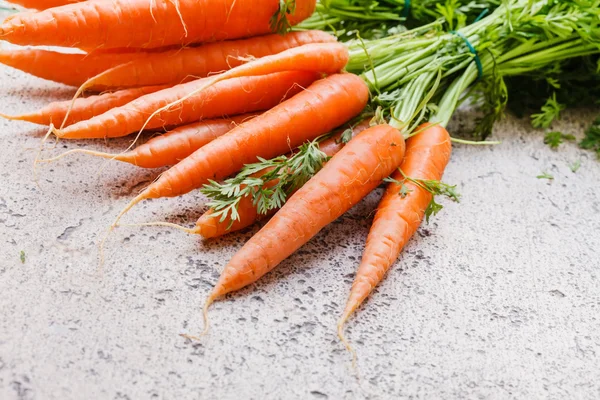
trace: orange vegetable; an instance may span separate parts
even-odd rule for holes
[[[284,36],[276,34],[231,41],[211,43],[196,47],[176,49],[153,53],[146,53],[145,57],[137,59],[110,69],[93,78],[84,87],[122,87],[143,86],[163,84],[177,84],[189,79],[203,77],[238,66],[251,59],[276,54],[288,49],[310,43],[324,43],[337,41],[334,37],[322,31],[301,31],[290,33]]]
[[[397,183],[390,183],[379,205],[367,239],[366,247],[344,311],[338,323],[338,334],[350,351],[351,349],[343,336],[343,327],[348,318],[367,297],[382,279],[389,268],[397,259],[402,249],[416,231],[423,219],[425,211],[432,199],[432,194],[410,181],[405,181],[404,186],[411,191],[404,197],[400,196],[401,186]],[[426,129],[406,141],[406,156],[400,168],[407,177],[431,180],[440,180],[451,155],[451,143],[449,133],[440,125],[425,126]],[[393,177],[399,182],[403,182],[405,177],[397,170]]]
[[[112,1],[87,1],[54,8],[34,13],[30,12],[16,14],[9,17],[0,25],[0,39],[23,45],[44,45],[86,48],[95,48],[101,45],[105,48],[133,47],[138,48],[154,48],[175,44],[186,45],[190,43],[217,41],[247,37],[270,33],[270,21],[278,11],[281,4],[280,0],[171,0],[114,0]],[[292,26],[310,16],[315,9],[315,0],[295,0],[295,13],[287,17]]]
[[[225,267],[217,283],[207,299],[204,309],[206,318],[206,309],[216,298],[244,287],[254,282],[274,268],[314,236],[324,227],[339,217],[374,189],[401,164],[404,154],[404,140],[402,134],[396,129],[388,125],[378,125],[364,131],[351,141],[341,150],[310,180],[291,197],[266,225],[239,250]]]
[[[84,0],[10,0],[9,3],[17,4],[23,7],[31,9],[42,10],[46,9],[65,5],[79,2],[80,1],[86,1]]]
[[[216,76],[201,80],[198,85],[184,96],[155,110],[147,120],[148,124],[155,116],[180,104],[189,98],[198,94],[216,84],[224,80],[236,77],[261,75],[284,71],[312,71],[326,74],[337,73],[345,67],[349,59],[348,49],[344,44],[336,43],[314,43],[288,49],[279,53],[264,57],[241,65]],[[80,88],[78,94],[85,87],[93,84],[94,78]]]
[[[68,85],[78,87],[91,78],[106,70],[116,66],[136,59],[145,57],[147,53],[138,51],[116,52],[67,53],[31,48],[18,50],[0,50],[0,63],[41,78]]]
[[[276,209],[266,215],[259,214],[253,200],[249,195],[240,200],[237,211],[240,217],[232,222],[230,218],[220,221],[220,217],[214,217],[214,210],[210,209],[199,218],[194,228],[187,232],[201,235],[205,238],[212,238],[224,235],[247,227],[253,224],[260,219],[270,216],[276,212]],[[319,149],[329,156],[333,156],[345,146],[340,140],[343,131],[319,144]],[[365,121],[352,128],[352,135],[353,137],[369,127],[369,122]],[[265,170],[258,173],[260,177],[269,170]],[[275,185],[277,181],[269,182],[269,186]]]
[[[367,86],[358,76],[351,74],[336,74],[315,82],[305,90],[204,146],[168,170],[131,201],[119,215],[113,226],[118,222],[122,215],[143,199],[178,196],[200,187],[211,179],[216,180],[221,179],[239,170],[246,164],[255,162],[258,157],[271,158],[285,153],[290,149],[329,131],[351,119],[365,107],[369,94]]]
[[[114,108],[122,106],[140,97],[166,88],[166,86],[153,86],[147,87],[128,89],[76,99],[70,112],[67,120],[65,126],[90,119],[98,115],[100,115]],[[67,112],[71,106],[72,100],[65,101],[53,102],[35,112],[13,116],[1,114],[5,119],[26,121],[42,125],[49,125],[52,123],[58,127],[63,121]]]
[[[291,71],[267,75],[236,78],[223,81],[181,103],[178,107],[156,114],[145,127],[149,129],[182,125],[194,122],[204,118],[215,118],[263,110],[274,106],[287,96],[291,96],[314,81],[318,76],[313,72]],[[118,137],[139,131],[145,124],[149,115],[162,106],[184,97],[196,87],[203,85],[203,79],[179,85],[143,96],[123,106],[112,109],[98,116],[72,125],[64,129],[55,132],[59,138],[72,139]]]
[[[70,154],[82,153],[125,162],[144,168],[156,168],[173,165],[184,159],[198,149],[215,139],[230,131],[238,125],[255,117],[257,114],[245,114],[229,118],[204,120],[191,124],[182,126],[161,135],[155,136],[145,143],[129,151],[117,154],[104,153],[86,149],[72,149],[55,158],[46,160],[40,160],[40,162],[51,162]]]

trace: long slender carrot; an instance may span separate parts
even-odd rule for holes
[[[149,129],[188,124],[204,118],[213,118],[263,110],[278,104],[281,100],[298,92],[318,78],[314,72],[290,71],[261,76],[244,77],[226,80],[181,103],[179,107],[158,114],[144,127]],[[138,131],[143,127],[149,115],[163,105],[185,96],[196,87],[203,85],[202,79],[176,86],[143,96],[123,106],[109,110],[105,113],[85,121],[79,122],[55,133],[58,137],[69,139],[119,137]]]
[[[268,214],[259,214],[251,196],[246,196],[239,201],[237,211],[239,218],[234,220],[227,218],[223,220],[214,216],[215,211],[211,209],[205,212],[198,220],[194,228],[188,231],[189,233],[198,234],[205,238],[213,238],[237,231],[252,225],[257,221],[272,215],[278,210],[273,210]],[[343,132],[339,133],[324,141],[319,145],[319,149],[329,156],[333,156],[343,148],[344,144],[340,139]],[[369,121],[365,121],[352,128],[352,137],[356,136],[369,127]],[[265,170],[258,173],[258,177],[264,175],[269,170]],[[268,185],[274,185],[278,182],[274,181]]]
[[[116,0],[112,1],[87,1],[53,8],[35,13],[20,13],[9,17],[0,26],[0,38],[16,44],[27,45],[47,45],[69,47],[92,48],[102,45],[106,48],[130,47],[145,48],[161,47],[173,44],[184,44],[234,39],[271,33],[270,23],[274,15],[279,12],[282,2],[278,0],[207,0]],[[315,9],[315,0],[295,0],[295,13],[286,19],[293,25],[310,16]]]
[[[258,157],[270,158],[286,153],[290,148],[294,148],[306,141],[328,132],[346,122],[359,113],[366,105],[369,94],[367,86],[358,76],[351,74],[336,74],[316,82],[303,91],[250,121],[241,125],[204,146],[182,161],[169,169],[130,202],[118,216],[112,227],[116,226],[121,217],[136,204],[145,199],[178,196],[200,187],[211,179],[221,179],[239,170],[243,165],[256,161]]]
[[[128,89],[76,99],[74,103],[65,125],[66,126],[98,116],[114,108],[122,106],[142,96],[162,90],[168,87],[163,85]],[[63,121],[72,103],[72,100],[65,101],[53,102],[35,112],[13,116],[0,114],[0,116],[7,119],[25,121],[43,125],[60,125]]]
[[[225,267],[218,281],[208,297],[204,307],[205,317],[208,306],[217,298],[225,294],[242,288],[254,282],[274,268],[314,236],[324,227],[339,217],[375,188],[401,164],[405,148],[403,136],[398,130],[388,125],[378,125],[364,131],[351,141],[340,151],[310,180],[292,196],[270,221],[239,250]],[[205,319],[205,331],[208,326]]]
[[[155,110],[147,119],[141,129],[143,130],[146,126],[155,116],[176,106],[216,84],[224,80],[236,77],[261,75],[284,71],[311,71],[329,74],[341,71],[346,65],[349,59],[349,53],[347,47],[340,43],[312,43],[288,49],[279,53],[263,57],[231,69],[221,74],[208,78],[199,81],[198,85],[184,96]],[[93,84],[93,78],[79,89],[75,96],[76,98],[86,86]]]
[[[0,51],[0,63],[44,79],[72,86],[78,87],[91,78],[111,68],[130,61],[146,57],[148,53],[137,51],[118,52],[64,53],[40,49],[29,48],[27,49],[13,50],[5,49]]]
[[[9,0],[10,3],[19,5],[26,8],[40,10],[44,10],[50,8],[66,5],[86,0]]]
[[[87,87],[102,87],[100,88],[143,86],[163,84],[178,84],[191,77],[200,78],[238,66],[251,59],[279,53],[290,48],[312,43],[324,43],[337,41],[334,37],[321,31],[292,32],[283,36],[277,34],[262,36],[239,40],[211,43],[200,46],[148,54],[144,57],[115,67],[107,70],[90,80]]]
[[[343,327],[348,318],[368,296],[376,285],[382,280],[386,272],[397,259],[402,249],[417,229],[423,219],[425,211],[432,199],[431,193],[411,182],[404,181],[406,197],[400,196],[401,186],[397,183],[390,183],[379,205],[370,230],[361,262],[354,281],[346,307],[338,323],[338,335],[350,350],[349,346],[343,336]],[[426,129],[407,140],[406,156],[400,168],[408,177],[432,180],[440,180],[451,155],[451,143],[449,133],[440,125],[426,125]],[[400,182],[404,180],[401,172],[397,171],[392,177]]]
[[[145,143],[127,152],[116,154],[106,153],[85,149],[74,149],[66,152],[55,158],[39,161],[42,162],[51,162],[68,155],[82,153],[125,162],[144,168],[156,168],[174,165],[190,155],[203,146],[228,132],[240,124],[254,118],[257,114],[243,114],[229,118],[204,120],[191,124],[182,126],[161,135],[156,136]]]

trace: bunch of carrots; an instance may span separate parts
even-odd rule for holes
[[[380,39],[342,43],[325,31],[293,27],[310,17],[310,24],[338,22],[344,7],[356,7],[341,0],[333,2],[337,10],[328,17],[322,3],[317,18],[315,0],[116,0],[112,1],[20,0],[18,4],[39,10],[13,14],[0,25],[0,39],[19,45],[80,48],[78,53],[64,53],[35,48],[0,50],[0,62],[34,75],[78,88],[72,100],[52,103],[34,113],[2,117],[49,126],[45,141],[52,133],[58,139],[102,139],[134,135],[130,146],[118,155],[86,149],[75,149],[53,158],[36,158],[36,163],[53,161],[73,153],[85,153],[147,168],[170,167],[138,195],[116,217],[110,232],[130,208],[147,199],[179,196],[198,189],[208,196],[210,208],[191,229],[167,223],[151,223],[176,227],[209,239],[247,227],[262,219],[269,219],[229,262],[204,305],[205,332],[208,328],[207,309],[215,299],[255,282],[384,182],[388,186],[377,209],[350,295],[338,324],[338,336],[349,346],[342,333],[346,321],[383,278],[422,221],[441,209],[433,196],[440,195],[459,200],[453,187],[440,182],[451,153],[451,138],[445,128],[462,95],[475,80],[497,76],[490,57],[482,60],[464,49],[463,40],[484,44],[482,33],[505,26],[508,4],[484,19],[480,7],[470,6],[480,19],[453,36],[443,30],[440,20]],[[377,9],[378,21],[388,17],[395,23],[405,17],[392,17],[403,7]],[[585,45],[580,50],[553,54],[565,58],[586,55],[593,51]],[[525,52],[514,52],[504,63],[514,69]],[[138,145],[141,133],[148,130],[162,133]],[[501,50],[510,53],[513,42],[503,38]],[[525,1],[511,0],[512,6],[526,7]],[[550,47],[531,42],[532,51]],[[548,64],[539,61],[534,68],[542,68]],[[365,17],[355,12],[357,21]],[[490,55],[495,49],[490,39]]]

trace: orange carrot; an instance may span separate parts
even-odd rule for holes
[[[157,53],[149,53],[144,58],[140,58],[105,71],[92,79],[88,86],[107,88],[112,87],[121,87],[144,86],[163,84],[177,84],[192,78],[204,77],[217,72],[221,72],[240,65],[252,58],[258,58],[279,53],[290,48],[310,43],[324,43],[337,41],[334,37],[322,31],[292,32],[284,36],[276,34],[239,40],[212,43],[197,47],[170,50]]]
[[[47,45],[69,47],[92,48],[102,45],[106,48],[130,47],[145,48],[161,47],[173,44],[184,44],[234,39],[270,33],[270,20],[279,12],[281,0],[192,0],[115,0],[113,1],[87,1],[53,8],[35,13],[21,13],[8,17],[0,26],[0,39],[23,45]],[[315,9],[315,0],[295,0],[295,13],[288,15],[288,21],[293,25],[310,16]]]
[[[166,88],[168,86],[152,86],[146,87],[121,90],[119,91],[76,99],[65,126],[89,119],[102,114],[114,108],[122,106],[140,97]],[[13,116],[0,114],[4,118],[12,120],[28,121],[36,124],[47,125],[53,124],[60,125],[63,121],[72,103],[72,100],[65,101],[53,102],[35,112]]]
[[[57,157],[46,160],[40,160],[40,162],[51,162],[70,154],[82,153],[125,162],[144,168],[156,168],[173,165],[187,157],[203,146],[228,132],[240,124],[253,118],[258,114],[244,114],[230,118],[204,120],[191,124],[182,126],[161,135],[156,136],[132,150],[117,154],[104,153],[86,149],[75,149],[68,151]]]
[[[365,107],[369,94],[367,86],[358,76],[351,74],[336,74],[316,82],[303,91],[250,121],[241,125],[204,146],[168,170],[129,203],[116,219],[113,228],[122,216],[136,204],[145,199],[178,196],[200,187],[211,179],[216,180],[221,179],[237,171],[245,165],[256,161],[258,157],[271,158],[285,153],[290,149],[329,131],[351,119]]]
[[[75,3],[86,0],[11,0],[8,2],[19,5],[26,8],[40,10],[44,10],[50,8],[61,6],[69,4]]]
[[[146,57],[147,53],[138,51],[117,52],[66,53],[31,48],[19,50],[0,50],[0,63],[41,78],[72,86],[80,86],[89,79],[108,69],[133,60]]]
[[[261,76],[245,77],[226,80],[181,103],[179,107],[158,114],[144,127],[149,129],[188,124],[204,118],[214,118],[262,110],[272,107],[286,97],[294,94],[318,78],[313,72],[291,71]],[[139,131],[144,125],[148,116],[158,108],[185,96],[196,87],[203,85],[202,79],[176,86],[143,96],[123,106],[112,109],[96,117],[75,124],[56,132],[58,137],[68,139],[118,137]]]
[[[205,304],[205,317],[208,306],[217,298],[225,294],[242,288],[254,282],[271,270],[307,242],[324,227],[339,217],[374,189],[401,164],[405,149],[403,136],[398,130],[388,125],[378,125],[364,131],[351,141],[340,151],[310,180],[292,196],[267,224],[238,251],[226,266]]]
[[[423,219],[425,211],[432,199],[431,193],[412,182],[405,181],[401,172],[397,171],[392,177],[399,182],[404,181],[406,196],[401,196],[401,185],[397,183],[390,183],[380,203],[367,239],[366,247],[343,314],[338,323],[338,334],[347,347],[351,350],[343,335],[343,326],[349,317],[368,296],[376,285],[382,280],[386,272],[397,259],[403,247],[415,232]],[[451,144],[450,137],[446,130],[440,125],[425,126],[425,130],[407,140],[406,156],[400,168],[407,177],[429,180],[440,180],[451,155]]]
[[[150,115],[141,129],[145,127],[155,116],[176,106],[216,84],[224,80],[236,77],[261,75],[284,71],[312,71],[326,74],[337,73],[345,67],[349,59],[348,47],[340,43],[333,43],[312,43],[293,48],[243,64],[216,76],[200,80],[197,86],[184,96],[159,108]],[[76,98],[86,86],[93,86],[95,78],[92,78],[79,89],[75,96]]]
[[[195,227],[187,232],[191,233],[199,234],[205,238],[212,238],[224,235],[247,227],[262,219],[274,214],[278,210],[272,210],[267,214],[259,214],[251,196],[246,196],[240,200],[237,210],[240,219],[232,220],[229,217],[221,221],[219,217],[215,217],[215,211],[211,209],[204,213],[198,220]],[[319,144],[319,149],[329,156],[333,156],[343,148],[344,144],[340,139],[343,132],[340,132]],[[369,127],[369,121],[365,121],[352,128],[352,138],[361,132]],[[261,176],[268,172],[268,169],[258,173],[257,175]],[[267,182],[269,187],[275,185],[277,181]]]

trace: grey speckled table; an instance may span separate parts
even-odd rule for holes
[[[496,398],[600,399],[600,188],[600,164],[593,155],[568,144],[555,153],[542,144],[541,133],[532,131],[526,122],[509,118],[499,125],[494,136],[505,143],[493,148],[456,146],[444,180],[457,185],[464,198],[460,204],[444,202],[445,208],[429,226],[422,226],[382,285],[348,325],[348,335],[358,350],[359,381],[353,374],[349,356],[336,339],[334,325],[344,303],[368,232],[369,218],[381,192],[375,193],[328,228],[258,283],[215,304],[211,313],[213,328],[200,344],[188,342],[177,335],[182,332],[196,333],[203,327],[198,309],[226,261],[254,231],[207,243],[165,228],[120,228],[107,243],[107,260],[103,276],[96,273],[96,241],[118,211],[158,171],[140,171],[128,165],[113,163],[97,174],[104,161],[81,155],[40,169],[40,190],[32,180],[31,163],[43,129],[24,123],[0,122],[0,399],[165,398],[273,399]],[[13,113],[31,110],[51,100],[68,97],[73,91],[0,67],[0,112]],[[167,219],[190,224],[202,210],[202,198],[196,194],[180,198],[147,202],[129,214],[127,221]],[[595,111],[569,113],[556,127],[579,137]],[[61,142],[57,151],[82,146],[113,150],[124,148],[125,140],[107,145],[102,142]],[[552,182],[535,178],[544,170],[556,176]],[[573,174],[568,165],[581,159],[582,169]],[[26,253],[25,264],[18,259],[21,249]]]

